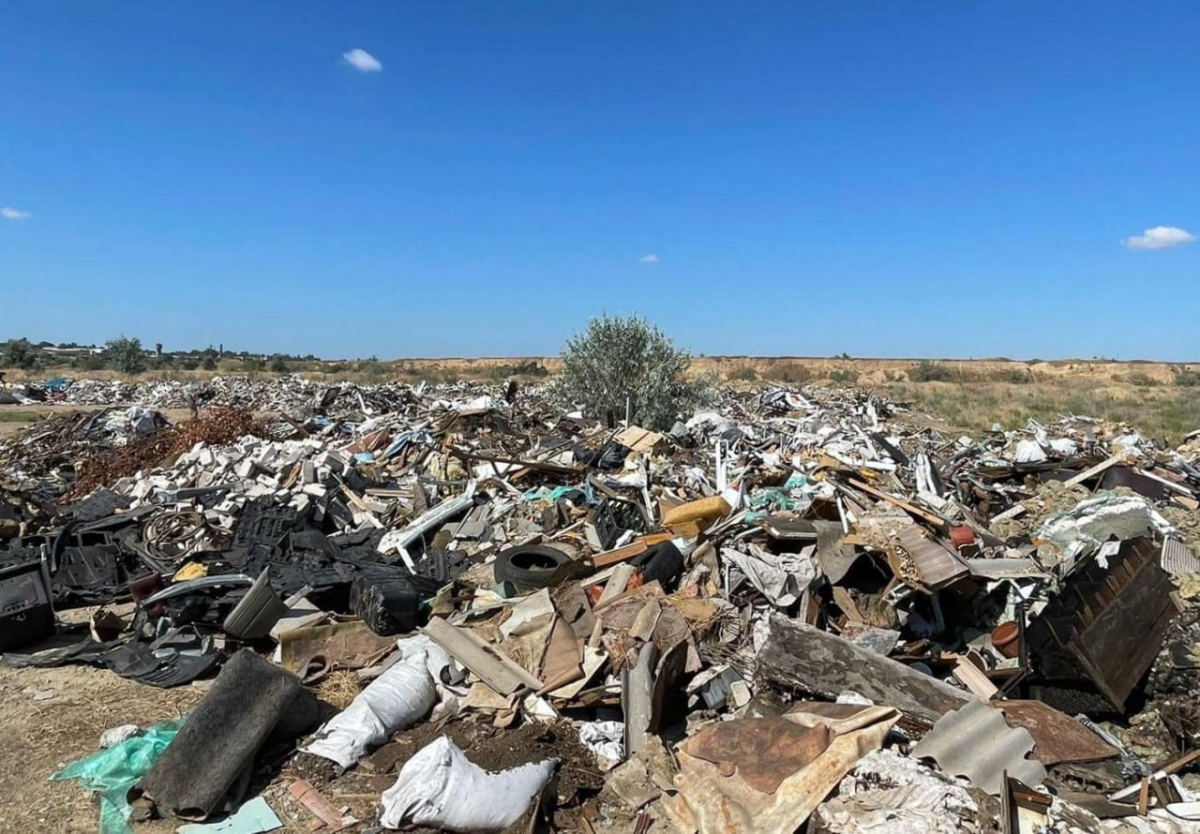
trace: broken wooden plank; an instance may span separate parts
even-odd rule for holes
[[[1123,462],[1127,459],[1127,453],[1121,453],[1110,457],[1104,461],[1093,466],[1064,481],[1064,486],[1070,486],[1080,484],[1085,481],[1102,473],[1113,466]]]
[[[510,695],[526,688],[536,691],[542,689],[543,683],[495,647],[485,642],[470,630],[456,627],[439,618],[434,618],[421,630],[430,638],[498,693],[502,695]]]
[[[999,690],[986,675],[966,657],[959,657],[952,671],[953,677],[978,697],[984,700],[989,700],[996,696]]]
[[[766,642],[758,657],[757,677],[763,682],[792,689],[797,689],[831,699],[848,690],[856,692],[881,705],[892,706],[907,714],[931,722],[975,699],[968,693],[899,663],[857,646],[847,640],[774,614],[770,619]]]
[[[596,554],[592,559],[592,563],[595,568],[600,569],[631,559],[643,553],[654,545],[669,541],[674,537],[671,533],[656,533],[643,536],[622,547]]]
[[[621,564],[615,568],[612,576],[593,609],[600,610],[610,602],[620,596],[625,590],[637,569],[627,564]]]
[[[877,489],[858,479],[851,478],[847,480],[849,485],[872,496],[885,501],[923,520],[938,529],[942,529],[949,525],[947,521],[941,517],[927,512],[917,507],[909,502]]]

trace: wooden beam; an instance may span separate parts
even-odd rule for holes
[[[757,676],[761,682],[798,690],[831,699],[850,689],[881,705],[892,706],[908,714],[932,723],[976,698],[972,695],[893,660],[859,647],[847,640],[774,614],[770,619],[765,645],[758,656]]]

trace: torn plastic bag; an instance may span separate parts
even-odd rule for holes
[[[132,810],[126,799],[127,791],[151,769],[177,734],[182,718],[150,726],[145,730],[118,743],[71,763],[50,777],[52,781],[78,780],[82,787],[99,795],[100,803],[100,834],[132,834],[128,823]]]
[[[385,741],[393,732],[410,727],[426,716],[437,702],[442,673],[450,664],[450,658],[443,649],[423,634],[397,641],[402,658],[362,691],[345,710],[323,725],[303,751],[333,761],[344,769],[354,766],[368,749]]]
[[[315,697],[302,686],[300,679],[245,649],[234,655],[188,718],[167,751],[128,797],[132,801],[145,796],[165,814],[192,821],[202,821],[214,813],[231,810],[241,802],[259,750],[269,741],[283,742],[296,738],[314,724],[319,714]]]
[[[797,554],[784,553],[773,554],[753,544],[747,544],[749,554],[730,548],[721,548],[721,559],[731,563],[743,573],[749,582],[773,604],[781,608],[787,608],[798,601],[802,592],[806,589],[816,576],[816,567],[813,556],[817,547],[810,545]]]
[[[379,823],[390,830],[409,824],[428,826],[456,832],[501,831],[519,820],[550,779],[557,765],[557,759],[548,759],[497,773],[490,773],[471,762],[462,751],[445,736],[441,736],[416,753],[403,767],[394,786],[383,793]]]

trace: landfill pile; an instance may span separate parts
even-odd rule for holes
[[[325,406],[336,402],[341,413],[348,414],[356,408],[368,414],[390,412],[403,405],[412,390],[408,385],[389,382],[374,384],[312,381],[299,375],[281,375],[257,378],[234,376],[215,376],[209,380],[158,380],[134,382],[119,380],[59,379],[11,386],[3,391],[13,403],[27,405],[41,402],[79,406],[123,406],[135,404],[158,410],[195,408],[216,405],[254,411],[272,411],[290,415],[307,414],[322,410],[322,397],[327,400]]]
[[[102,417],[59,415],[0,446],[0,663],[19,668],[88,664],[156,688],[207,682],[204,697],[181,724],[107,729],[104,748],[56,776],[83,780],[115,758],[143,763],[100,799],[103,831],[158,816],[252,833],[282,826],[260,786],[282,780],[313,830],[806,832],[1193,831],[1200,822],[1200,566],[1193,549],[1200,495],[1200,444],[1165,449],[1128,428],[1079,417],[970,439],[915,426],[904,406],[852,389],[778,388],[723,392],[717,404],[659,432],[633,425],[606,426],[552,405],[541,388],[324,386],[291,380],[275,385],[246,382],[192,402],[197,419],[172,426],[159,413],[184,387],[73,383],[64,392],[111,407]],[[340,782],[366,774],[373,789],[358,808],[329,800]],[[74,629],[55,615],[83,606],[91,615]]]

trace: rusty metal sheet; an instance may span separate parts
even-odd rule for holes
[[[1038,760],[1048,767],[1063,762],[1089,762],[1115,758],[1119,752],[1073,718],[1039,701],[1010,700],[994,702],[993,706],[1002,710],[1010,725],[1028,730],[1035,742],[1034,752]]]
[[[734,766],[738,775],[754,789],[769,794],[774,793],[785,779],[812,763],[829,745],[831,738],[828,728],[822,725],[808,728],[782,718],[750,718],[717,723],[701,731],[682,745],[681,749],[691,756],[720,765]]]
[[[1004,714],[981,701],[971,701],[960,709],[941,718],[934,727],[913,749],[914,756],[934,759],[946,774],[966,776],[976,787],[998,797],[1004,786],[1004,772],[1029,785],[1038,785],[1045,779],[1046,771],[1041,762],[1025,757],[1033,751],[1035,744],[1033,736],[1024,728],[1014,729],[1005,722]]]

